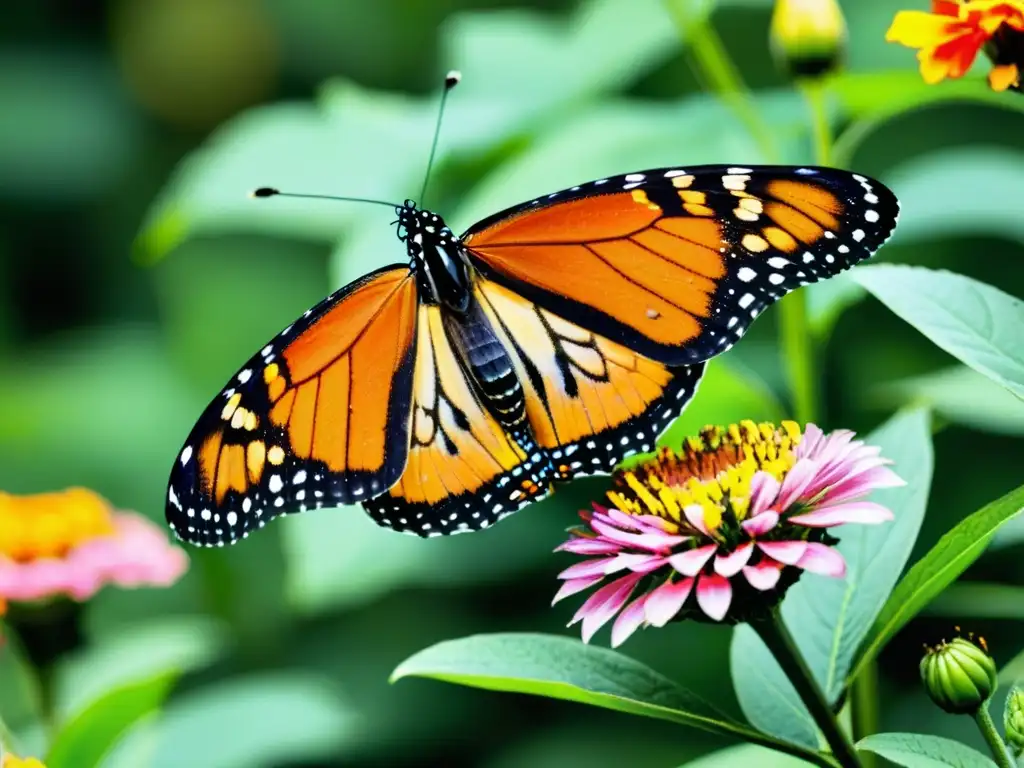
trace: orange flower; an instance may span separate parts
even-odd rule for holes
[[[1015,37],[1024,31],[1024,0],[934,0],[932,13],[920,11],[902,11],[897,14],[886,36],[886,40],[919,49],[918,58],[923,79],[931,85],[946,78],[959,78],[967,72],[983,46],[999,47],[999,40],[1008,35]],[[998,91],[1019,84],[1019,68],[1016,62],[1002,61],[997,51],[989,50],[990,56],[998,63],[989,76],[990,85]]]

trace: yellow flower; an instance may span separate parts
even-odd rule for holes
[[[0,762],[0,768],[47,768],[40,760],[32,757],[26,758],[20,758],[12,754],[8,753],[3,756],[2,762]]]
[[[844,53],[847,33],[844,17],[836,0],[777,0],[772,17],[770,38],[772,50],[778,61],[788,70],[797,75],[820,75],[834,68]]]
[[[915,11],[899,11],[886,35],[886,40],[917,49],[922,78],[931,85],[947,78],[959,78],[966,73],[983,47],[996,65],[989,75],[989,83],[995,91],[1018,86],[1022,54],[1021,40],[1024,35],[1024,3],[1019,0],[933,0],[933,12]]]

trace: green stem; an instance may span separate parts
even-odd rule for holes
[[[795,688],[830,746],[833,755],[842,768],[862,768],[862,764],[850,741],[839,725],[831,707],[785,625],[779,612],[774,610],[770,619],[751,622],[752,626],[767,646]]]
[[[731,60],[720,37],[710,22],[709,13],[694,9],[693,0],[664,0],[666,8],[677,28],[683,43],[692,54],[707,87],[717,95],[741,120],[757,143],[766,162],[779,162],[771,128],[757,110],[735,64]]]
[[[853,682],[850,693],[850,711],[852,722],[852,735],[855,743],[877,731],[879,724],[878,699],[878,670],[874,662],[869,662]],[[865,768],[873,768],[877,761],[872,753],[864,753],[861,758]]]
[[[826,106],[826,93],[823,83],[817,79],[804,81],[800,86],[810,111],[815,163],[822,166],[830,166],[832,162],[831,158],[833,139]]]
[[[1015,768],[1015,763],[1002,739],[999,735],[989,712],[987,700],[979,708],[975,715],[975,719],[982,736],[986,742],[997,764],[1002,768]]]

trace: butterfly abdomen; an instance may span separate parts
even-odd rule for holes
[[[452,343],[488,408],[504,427],[512,429],[523,424],[525,420],[525,400],[523,391],[514,369],[512,361],[477,302],[473,299],[463,315],[450,314],[446,316],[446,325]]]

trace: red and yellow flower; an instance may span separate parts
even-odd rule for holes
[[[1024,0],[933,0],[931,12],[907,10],[897,13],[885,40],[917,49],[922,78],[931,85],[947,78],[959,78],[968,71],[980,51],[984,49],[995,65],[988,76],[992,89],[1000,91],[1010,88],[1019,88],[1020,80],[1022,41],[1024,37]]]

